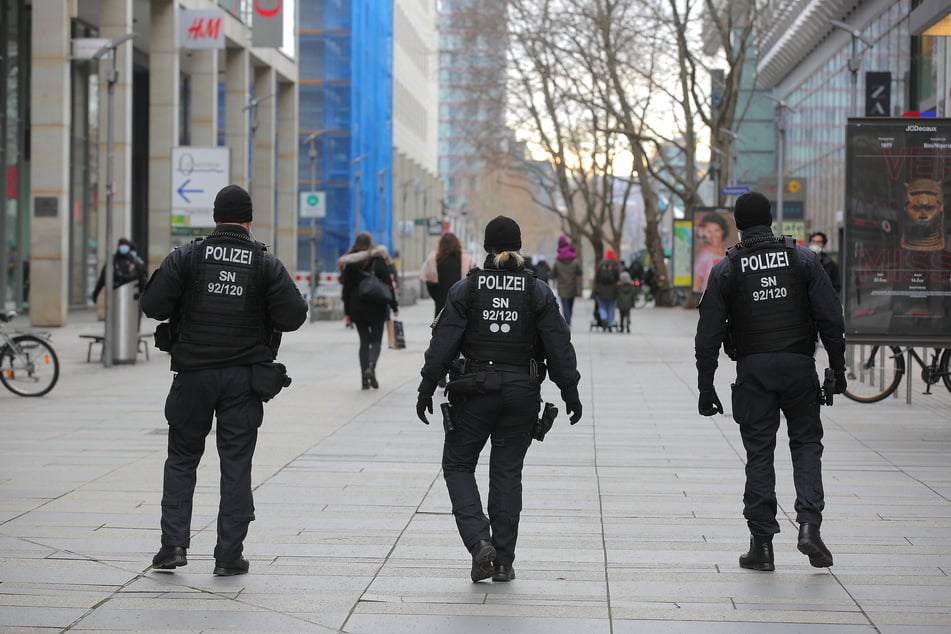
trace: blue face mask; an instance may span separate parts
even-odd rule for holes
[[[126,255],[130,253],[130,247],[127,245],[120,245],[118,248],[118,253],[122,255]]]

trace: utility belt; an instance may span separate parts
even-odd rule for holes
[[[476,360],[459,358],[451,364],[449,375],[449,381],[446,387],[447,394],[451,396],[470,396],[494,393],[501,390],[502,380],[500,372],[504,371],[525,374],[536,384],[540,383],[539,365],[534,359],[524,364],[515,364]]]

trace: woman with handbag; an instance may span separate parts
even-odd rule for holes
[[[385,324],[390,308],[398,317],[398,305],[386,248],[382,246],[374,246],[371,235],[362,231],[356,237],[352,247],[338,261],[338,267],[341,271],[342,293],[346,327],[356,327],[360,340],[359,355],[362,389],[379,388],[375,372],[382,345],[382,339],[385,332]]]

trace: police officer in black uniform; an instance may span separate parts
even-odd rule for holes
[[[451,287],[444,310],[436,318],[418,390],[417,416],[428,425],[427,412],[432,413],[434,391],[453,363],[448,389],[451,412],[446,428],[442,465],[460,537],[472,556],[471,578],[474,582],[491,577],[495,582],[507,582],[516,577],[513,566],[522,501],[521,469],[538,419],[543,362],[547,361],[547,372],[560,389],[572,425],[580,419],[582,412],[577,386],[580,379],[569,330],[549,286],[536,280],[523,266],[520,226],[510,218],[501,215],[486,224],[484,246],[488,254],[482,269],[475,269]],[[482,449],[491,438],[488,518],[484,512],[474,473]]]
[[[218,193],[213,207],[216,227],[210,235],[173,250],[152,276],[139,302],[148,317],[170,321],[156,331],[156,345],[171,352],[171,369],[175,374],[164,410],[169,426],[162,501],[161,548],[153,559],[152,568],[166,570],[186,565],[196,474],[213,417],[217,413],[216,443],[220,459],[221,479],[214,575],[246,574],[250,566],[243,556],[243,543],[254,514],[251,486],[252,459],[263,414],[262,400],[268,400],[287,383],[282,365],[274,363],[281,333],[298,329],[306,319],[307,305],[283,264],[251,237],[252,202],[248,192],[236,185],[228,185]]]
[[[724,411],[713,385],[721,343],[735,351],[737,379],[732,387],[732,408],[747,455],[744,513],[751,535],[750,550],[738,559],[742,568],[764,571],[774,571],[772,537],[781,530],[776,518],[774,452],[781,411],[786,418],[796,491],[795,508],[799,525],[798,548],[815,568],[832,566],[833,558],[820,536],[824,496],[821,473],[823,431],[819,413],[819,384],[814,359],[817,331],[827,352],[835,378],[835,394],[846,389],[844,357],[844,324],[841,306],[829,278],[812,251],[796,245],[792,238],[774,236],[770,228],[772,221],[769,200],[759,192],[750,192],[737,198],[734,209],[735,222],[743,237],[713,268],[700,303],[695,349],[699,380],[699,413],[707,417]]]

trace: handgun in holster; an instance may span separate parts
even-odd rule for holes
[[[452,418],[452,407],[449,402],[445,402],[440,405],[443,419],[443,426],[446,433],[449,433],[456,430]]]
[[[540,418],[534,423],[532,431],[532,437],[536,440],[543,441],[545,436],[552,427],[555,420],[558,414],[558,408],[551,403],[545,402]]]
[[[833,398],[835,391],[835,380],[834,371],[830,368],[825,368],[824,380],[819,389],[819,403],[822,405],[833,406]]]

